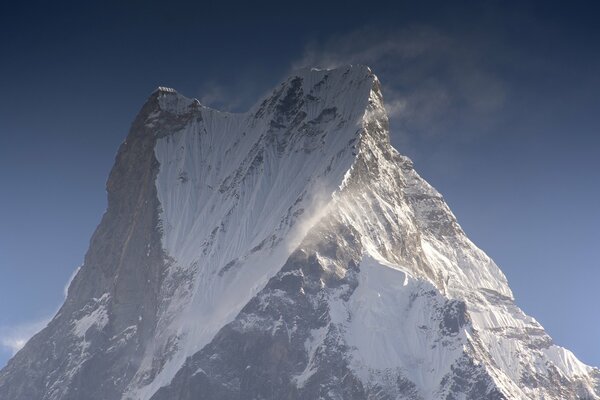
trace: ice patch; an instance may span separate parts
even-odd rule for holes
[[[440,331],[440,316],[437,311],[442,308],[446,300],[430,283],[410,277],[399,268],[393,268],[382,264],[367,254],[360,264],[359,284],[347,305],[347,315],[351,316],[348,323],[344,317],[334,322],[346,327],[345,333],[346,341],[353,349],[351,366],[366,385],[379,375],[393,373],[408,379],[415,384],[424,398],[434,398],[434,391],[438,388],[445,375],[450,372],[452,364],[463,354],[466,337],[464,331],[454,337],[445,337],[445,342],[440,340],[445,336]],[[339,312],[332,315],[345,316]]]
[[[105,327],[109,320],[108,313],[104,302],[110,297],[108,293],[105,293],[100,299],[94,299],[95,307],[93,310],[77,320],[73,321],[73,332],[76,336],[84,338],[86,333],[90,328],[95,327],[99,330]]]

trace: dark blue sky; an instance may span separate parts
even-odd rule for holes
[[[139,0],[112,2],[3,2],[0,6],[0,256],[0,366],[10,355],[10,348],[56,311],[63,299],[63,288],[75,268],[81,263],[91,235],[106,206],[104,185],[117,149],[139,107],[157,85],[171,86],[210,105],[234,111],[244,110],[296,67],[367,63],[381,79],[391,117],[393,142],[400,152],[412,157],[420,173],[442,192],[470,238],[496,260],[506,274],[520,306],[545,326],[557,343],[573,350],[582,360],[600,367],[600,290],[599,232],[600,220],[600,28],[596,20],[600,10],[593,2],[419,2],[364,2],[312,3],[156,2]]]

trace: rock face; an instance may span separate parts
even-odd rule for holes
[[[568,351],[555,345],[539,324],[517,307],[503,274],[492,261],[467,238],[441,196],[416,173],[411,162],[390,146],[387,120],[378,80],[366,66],[350,66],[332,70],[303,70],[288,79],[246,114],[231,114],[214,111],[167,88],[158,88],[144,105],[119,151],[107,185],[109,207],[93,237],[84,264],[71,284],[65,304],[46,328],[32,338],[0,373],[0,398],[8,400],[108,399],[139,400],[244,399],[600,399],[599,371],[581,363]]]

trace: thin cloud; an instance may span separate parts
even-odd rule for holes
[[[44,318],[43,320],[28,322],[10,327],[0,327],[0,346],[10,351],[14,355],[26,344],[28,340],[47,325],[52,318]]]
[[[244,112],[268,95],[272,89],[278,82],[272,75],[266,74],[264,70],[257,71],[250,67],[248,70],[240,70],[239,75],[232,77],[217,77],[213,79],[208,79],[203,81],[196,92],[198,100],[204,105],[221,111],[230,112]]]
[[[488,64],[485,43],[479,38],[451,35],[431,27],[420,26],[393,30],[382,30],[378,28],[368,27],[307,45],[302,56],[292,63],[292,69],[311,67],[330,68],[346,64],[365,64],[371,66],[382,81],[384,98],[394,132],[398,141],[406,141],[415,136],[437,140],[441,136],[452,134],[458,140],[468,140],[474,136],[486,133],[495,122],[506,102],[508,89],[505,83]]]
[[[31,337],[46,327],[58,311],[58,310],[49,316],[36,320],[25,322],[11,326],[0,326],[0,348],[10,351],[11,355],[14,356],[18,351],[22,349]],[[80,271],[81,267],[77,267],[73,272],[66,283],[63,289],[64,298],[66,299],[70,285],[77,274]]]
[[[237,110],[243,106],[240,97],[232,97],[225,85],[219,83],[215,81],[205,81],[199,91],[200,95],[201,94],[199,99],[202,104],[224,111]]]

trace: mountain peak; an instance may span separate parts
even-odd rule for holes
[[[357,64],[346,64],[348,65],[343,65],[332,68],[327,68],[307,67],[301,68],[291,73],[289,77],[297,76],[310,79],[312,79],[308,77],[313,76],[313,80],[322,78],[327,75],[339,75],[348,76],[351,80],[358,81],[362,79],[374,76],[371,68],[365,65]]]
[[[401,398],[413,400],[434,399],[598,399],[598,371],[581,363],[572,353],[553,344],[540,325],[516,306],[505,277],[492,260],[468,239],[440,194],[418,175],[411,162],[392,147],[379,81],[367,66],[346,66],[330,70],[305,69],[295,72],[246,113],[230,114],[210,109],[167,88],[156,89],[140,113],[120,150],[108,181],[109,206],[90,243],[85,262],[73,280],[65,304],[46,329],[34,336],[0,373],[0,399],[74,400],[79,399],[170,400],[258,398],[333,399]]]
[[[158,86],[153,93],[176,93],[178,92],[174,89],[169,87],[162,86]]]

